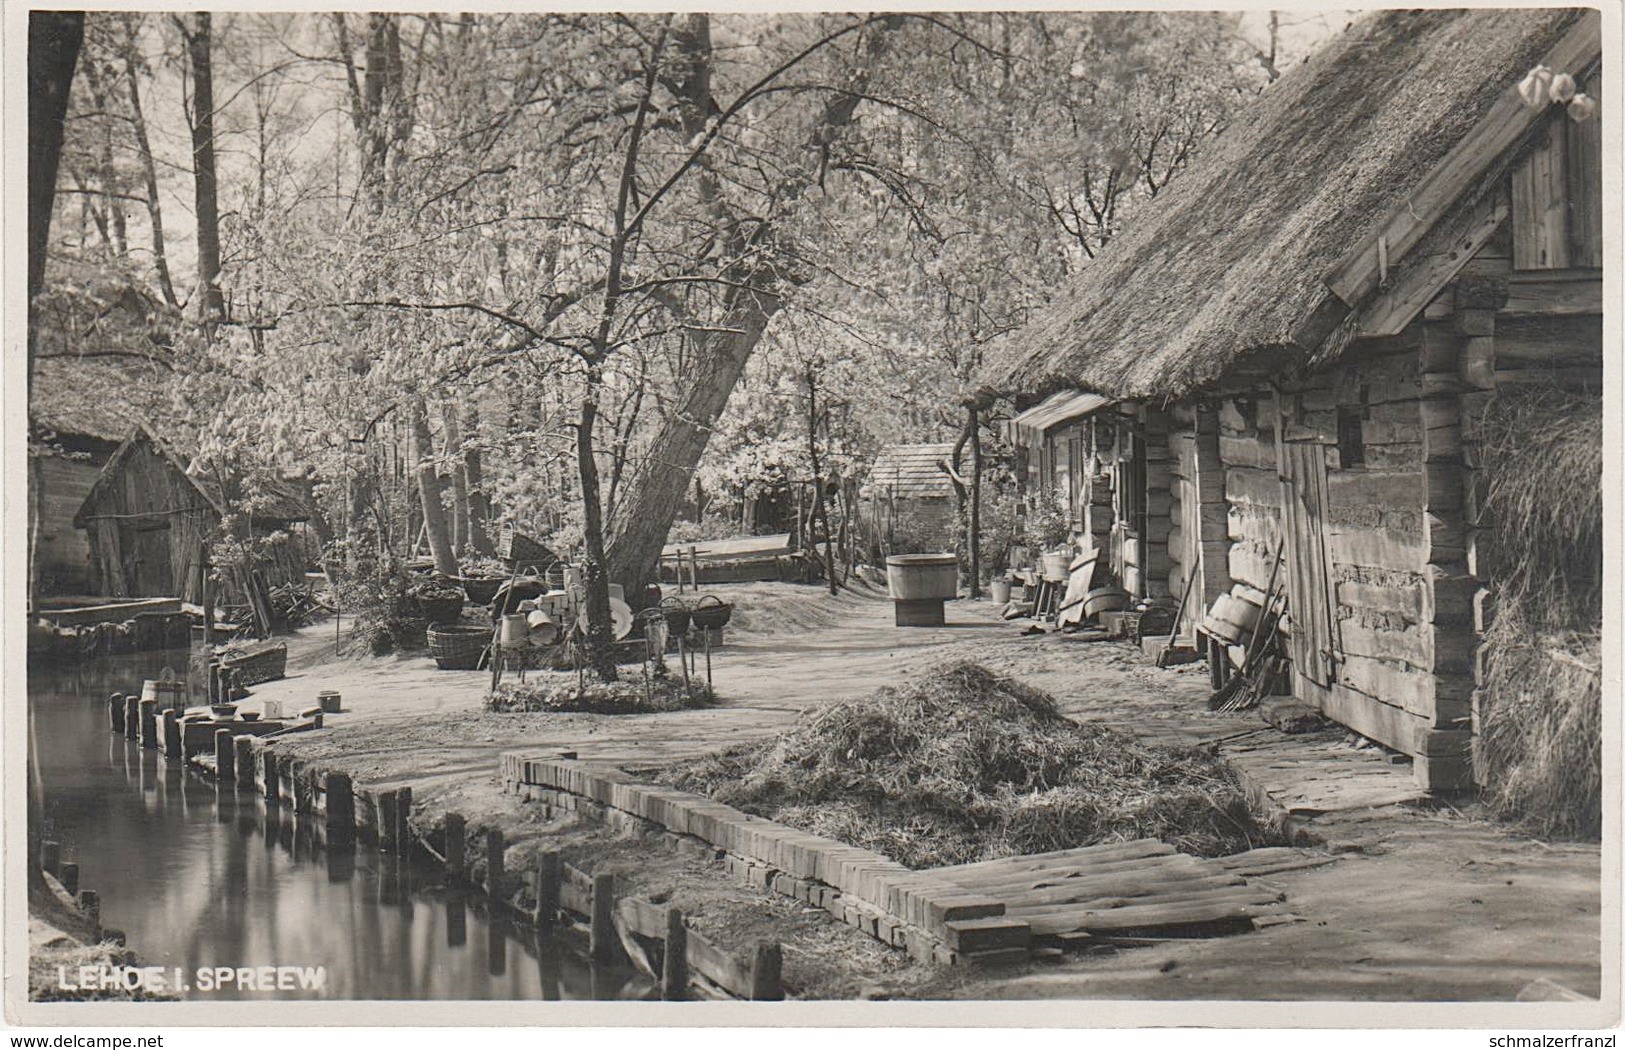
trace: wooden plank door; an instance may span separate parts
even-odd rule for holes
[[[142,521],[125,525],[121,530],[121,548],[126,564],[126,573],[131,597],[179,597],[181,593],[174,578],[170,548],[170,530],[167,522],[155,523]]]
[[[1325,527],[1328,486],[1324,445],[1307,441],[1284,441],[1279,445],[1282,491],[1286,581],[1291,623],[1290,654],[1297,671],[1312,681],[1326,687],[1335,679],[1335,656],[1339,648]]]

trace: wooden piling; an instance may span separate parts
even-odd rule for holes
[[[411,830],[410,821],[412,802],[412,791],[410,787],[403,787],[396,790],[396,806],[395,811],[396,825],[395,836],[396,848],[403,858],[410,856],[415,841]]]
[[[144,747],[154,749],[159,747],[157,716],[157,700],[140,699],[138,703],[139,709],[139,739]]]
[[[39,864],[42,870],[53,875],[57,875],[59,870],[61,851],[60,843],[55,840],[44,840],[40,846]]]
[[[274,749],[267,747],[261,751],[263,790],[263,797],[268,805],[275,806],[279,804],[280,799],[279,768],[278,757]]]
[[[750,1001],[778,1001],[784,999],[781,976],[782,968],[782,951],[778,942],[757,942],[751,969]]]
[[[215,730],[214,739],[217,779],[223,783],[233,783],[235,779],[235,736],[229,729],[222,728]]]
[[[325,776],[325,827],[330,842],[347,843],[353,840],[355,829],[355,810],[353,784],[350,777],[346,774],[331,772]]]
[[[502,885],[505,874],[505,853],[506,847],[504,835],[500,829],[492,828],[487,831],[485,852],[487,868],[486,875],[486,893],[494,901],[504,900]]]
[[[684,999],[689,981],[687,961],[687,929],[680,909],[672,908],[666,912],[667,925],[662,970],[662,998],[667,1001],[680,1001]]]
[[[254,739],[246,734],[233,738],[235,784],[239,787],[253,788],[255,779],[254,758]]]
[[[178,713],[172,709],[163,711],[161,719],[162,735],[162,748],[167,760],[176,763],[183,763],[185,759],[183,740]]]
[[[449,878],[459,880],[465,877],[466,822],[460,813],[448,812],[443,819],[443,839],[445,866]]]
[[[590,949],[592,961],[599,963],[613,962],[619,943],[613,920],[614,902],[614,883],[612,874],[600,873],[593,876],[591,900]]]
[[[562,859],[558,851],[544,851],[539,855],[535,878],[535,897],[534,924],[542,930],[551,930],[557,922],[560,908],[559,904],[562,875]]]
[[[137,740],[139,736],[140,718],[140,697],[135,694],[128,694],[125,698],[125,711],[124,734],[129,740]]]
[[[108,704],[110,731],[115,733],[122,732],[124,725],[125,698],[123,693],[114,693],[109,696]]]
[[[60,867],[58,877],[65,891],[71,896],[77,896],[79,889],[79,865],[75,862],[63,862]]]
[[[396,816],[397,800],[396,792],[392,790],[376,792],[376,805],[375,822],[378,845],[380,849],[393,852],[397,849],[396,838],[398,824]]]

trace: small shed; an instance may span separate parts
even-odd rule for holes
[[[954,485],[945,465],[951,462],[953,443],[927,443],[919,444],[895,444],[883,447],[877,454],[861,494],[864,517],[873,547],[888,553],[912,553],[950,548],[954,545],[956,506]]]
[[[1112,398],[1119,485],[1112,507],[1125,586],[1140,596],[1189,599],[1200,610],[1227,593],[1262,606],[1282,594],[1291,693],[1340,723],[1411,757],[1421,787],[1441,792],[1470,786],[1494,644],[1488,629],[1507,567],[1497,563],[1485,417],[1536,390],[1600,396],[1602,381],[1601,119],[1567,97],[1524,99],[1516,85],[1537,64],[1573,78],[1580,93],[1601,87],[1601,18],[1595,10],[1545,8],[1371,13],[1275,84],[1030,325],[1009,339],[982,376],[989,390],[1028,398],[1085,393]],[[1237,653],[1209,643],[1218,676]]]
[[[90,584],[95,592],[117,598],[172,597],[201,604],[208,547],[222,537],[222,523],[229,510],[221,482],[191,473],[176,454],[144,428],[121,444],[97,476],[72,522],[85,532],[91,554]],[[263,537],[309,519],[310,509],[303,496],[287,484],[264,485],[247,507],[250,536]],[[268,584],[291,582],[303,576],[303,552],[292,549],[263,559],[257,567]]]

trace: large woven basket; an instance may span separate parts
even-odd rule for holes
[[[485,627],[465,625],[436,625],[428,628],[427,635],[429,651],[436,661],[438,668],[444,670],[475,670],[480,666],[481,658],[491,643],[492,632]]]
[[[277,643],[251,647],[228,648],[221,653],[219,664],[224,668],[235,670],[238,674],[240,683],[246,686],[284,678],[286,674],[287,644]]]
[[[442,597],[418,595],[416,599],[421,614],[431,625],[452,623],[460,617],[466,596],[459,588],[455,595]]]
[[[473,605],[488,606],[494,599],[498,591],[508,579],[504,577],[474,577],[465,576],[452,578],[463,589]]]

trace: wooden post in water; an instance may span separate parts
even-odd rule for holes
[[[619,943],[613,920],[614,898],[613,876],[607,872],[593,876],[591,898],[590,952],[593,962],[606,963],[613,961]]]
[[[551,931],[557,922],[560,907],[559,903],[562,874],[562,861],[559,852],[549,850],[540,854],[535,876],[535,900],[534,923],[540,930]]]
[[[182,764],[185,760],[183,737],[177,713],[171,709],[163,712],[161,721],[162,725],[162,747],[167,761]]]
[[[375,820],[379,849],[393,851],[397,848],[396,839],[398,824],[396,816],[397,796],[395,791],[377,791]]]
[[[449,878],[462,881],[465,873],[466,824],[463,816],[456,812],[448,812],[443,819],[444,854],[446,871]]]
[[[233,783],[235,779],[235,737],[229,729],[221,728],[215,731],[214,738],[217,779],[223,783]]]
[[[749,998],[753,1001],[778,1001],[784,998],[781,978],[782,964],[781,946],[776,942],[757,942],[751,969],[751,986]]]
[[[254,761],[253,738],[245,734],[233,738],[235,784],[239,787],[253,788],[254,784]]]
[[[61,851],[60,843],[55,840],[44,840],[40,845],[40,851],[39,860],[41,868],[52,875],[57,875],[59,870]]]
[[[65,862],[60,865],[59,879],[65,891],[71,896],[77,896],[79,888],[79,865],[75,862]]]
[[[412,803],[412,791],[410,787],[403,787],[396,790],[396,807],[395,814],[397,824],[395,834],[396,849],[403,859],[409,857],[415,844],[410,824],[410,818]]]
[[[355,831],[355,810],[353,784],[349,775],[330,771],[325,778],[325,829],[330,843],[345,844],[353,842]]]
[[[505,841],[503,833],[499,828],[487,829],[486,840],[486,891],[493,903],[504,900],[502,886],[505,875]]]
[[[671,908],[666,912],[667,926],[662,969],[662,998],[667,1001],[680,1001],[686,998],[686,991],[689,980],[687,962],[687,931],[683,916],[679,909]]]
[[[128,694],[125,698],[125,710],[124,733],[127,739],[137,740],[139,736],[140,718],[140,697],[136,694]]]
[[[117,733],[122,731],[124,724],[125,699],[122,693],[113,693],[109,698],[108,704],[110,731]]]
[[[268,806],[275,806],[279,804],[280,789],[279,780],[279,768],[278,757],[274,749],[267,747],[261,753],[263,777],[263,796]]]
[[[140,699],[139,704],[139,738],[144,747],[156,749],[159,745],[157,733],[157,705],[156,700]]]

